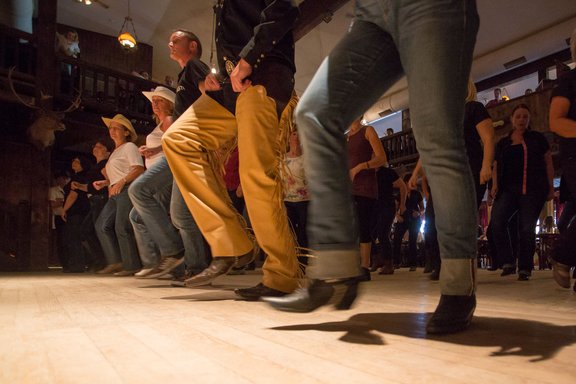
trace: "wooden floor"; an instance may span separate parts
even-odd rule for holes
[[[536,271],[531,282],[517,282],[513,276],[502,278],[495,272],[480,271],[477,315],[470,331],[455,335],[429,338],[424,332],[425,322],[437,303],[439,286],[420,272],[402,270],[391,276],[374,276],[374,280],[364,285],[363,293],[354,308],[348,311],[319,310],[309,314],[289,314],[273,311],[265,303],[236,301],[232,288],[240,286],[251,286],[259,281],[259,273],[219,278],[212,289],[171,288],[164,281],[56,273],[0,274],[0,383],[94,383],[98,384],[121,383],[363,383],[576,383],[576,292],[555,287],[550,271]]]

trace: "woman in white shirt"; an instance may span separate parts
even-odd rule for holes
[[[178,230],[173,226],[169,216],[173,182],[173,177],[165,162],[161,144],[161,138],[172,122],[172,117],[176,95],[172,90],[162,86],[157,86],[152,92],[142,92],[151,102],[157,126],[146,138],[146,145],[140,147],[140,153],[145,157],[146,171],[139,179],[130,186],[128,192],[134,207],[130,214],[130,220],[134,229],[143,269],[135,275],[139,278],[154,278],[162,276],[169,265],[177,264],[183,261],[179,259],[175,260],[173,256],[183,254],[184,246]]]
[[[129,216],[132,206],[128,193],[128,185],[144,172],[143,162],[137,146],[133,143],[137,137],[135,130],[130,121],[124,115],[118,114],[111,119],[102,118],[109,130],[110,137],[115,142],[115,148],[109,158],[103,173],[107,180],[94,181],[93,186],[98,190],[108,185],[109,199],[96,221],[96,231],[105,254],[108,266],[97,273],[105,274],[112,273],[116,276],[131,276],[141,268],[140,260]]]

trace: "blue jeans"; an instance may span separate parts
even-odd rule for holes
[[[178,231],[173,225],[169,216],[170,203],[172,192],[173,177],[165,158],[161,158],[130,185],[128,192],[134,208],[130,216],[135,233],[143,264],[148,267],[158,264],[159,256],[173,256],[182,253],[184,249],[184,245]]]
[[[211,256],[208,246],[195,220],[191,214],[176,183],[173,183],[170,207],[170,213],[172,222],[179,232],[185,248],[184,263],[187,269],[198,273],[205,269],[210,264]]]
[[[95,225],[97,235],[105,255],[108,264],[114,264],[122,262],[124,270],[131,271],[139,269],[141,265],[133,231],[129,217],[132,206],[126,187],[118,195],[110,197],[99,216]]]
[[[330,259],[330,251],[340,256],[339,264],[318,258],[318,263],[330,266],[318,266],[315,278],[344,278],[359,274],[351,259],[357,257],[357,231],[350,197],[351,191],[346,152],[345,132],[353,121],[360,116],[380,98],[383,93],[405,74],[408,80],[411,119],[419,153],[432,189],[440,192],[435,197],[436,223],[441,254],[444,259],[472,259],[476,257],[476,216],[474,184],[464,144],[462,124],[466,91],[476,34],[479,24],[475,1],[469,0],[431,1],[427,0],[397,1],[357,0],[356,17],[349,31],[322,64],[302,97],[295,113],[302,141],[311,198],[308,230],[311,246]]]

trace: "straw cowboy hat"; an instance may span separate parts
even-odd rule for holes
[[[101,118],[109,129],[111,122],[115,122],[123,126],[129,131],[130,135],[130,141],[132,142],[136,141],[137,137],[137,134],[132,124],[128,118],[121,114],[116,114],[112,119],[103,117]]]
[[[151,103],[152,101],[152,97],[155,96],[161,97],[173,103],[174,105],[176,95],[174,92],[167,88],[162,86],[158,86],[152,91],[143,91],[144,96],[148,98]]]

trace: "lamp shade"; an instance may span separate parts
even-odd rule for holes
[[[128,48],[130,49],[135,47],[137,43],[135,39],[131,34],[127,32],[123,32],[118,36],[118,40],[123,47]]]

